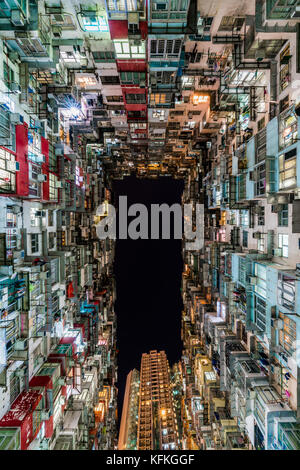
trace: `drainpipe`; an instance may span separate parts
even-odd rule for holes
[[[274,106],[277,107],[276,101],[277,101],[277,75],[277,66],[278,64],[276,60],[272,60],[270,66],[270,101],[274,102]]]

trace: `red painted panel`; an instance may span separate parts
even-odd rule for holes
[[[141,103],[135,104],[128,104],[126,101],[126,93],[135,94],[144,94],[146,97],[146,103],[147,103],[147,96],[146,89],[144,88],[139,88],[129,87],[123,86],[122,89],[123,97],[124,101],[124,105],[127,112],[130,111],[142,111],[147,112],[147,104],[142,104]]]
[[[42,164],[42,173],[47,176],[47,181],[42,183],[42,188],[43,200],[49,200],[49,144],[48,140],[43,137],[41,137],[41,152],[45,157],[45,163]]]
[[[111,39],[124,39],[128,38],[128,23],[127,19],[125,20],[110,20],[108,21],[110,30]],[[148,31],[147,21],[141,21],[140,23],[140,27],[141,35],[142,39],[146,39]]]
[[[108,20],[111,38],[112,39],[124,39],[128,38],[128,21],[126,20]]]
[[[147,109],[147,105],[145,104],[129,104],[125,103],[125,107],[127,111],[146,111]],[[143,119],[145,119],[144,117]],[[134,118],[133,120],[135,120]]]
[[[147,21],[140,21],[140,25],[141,35],[142,39],[146,39],[148,34],[148,25]]]
[[[51,354],[48,357],[48,362],[59,363],[60,365],[60,370],[61,376],[66,376],[67,374],[67,363],[65,355]]]
[[[129,60],[116,60],[118,70],[121,72],[123,71],[138,72],[147,72],[147,63],[145,60],[137,59],[133,59]]]
[[[0,421],[0,427],[17,427],[21,429],[21,450],[26,450],[30,444],[41,427],[42,422],[36,431],[35,435],[33,435],[33,412],[43,396],[36,390],[31,390],[27,392],[22,392],[13,403],[10,410],[6,413]]]
[[[82,337],[85,338],[86,338],[85,333],[85,325],[82,323],[74,323],[74,328],[80,328],[82,332]]]
[[[74,291],[73,282],[69,282],[67,285],[67,298],[73,298],[74,296]]]
[[[26,123],[23,124],[16,125],[16,159],[19,164],[19,170],[16,174],[16,191],[17,195],[22,196],[29,196],[29,184],[28,161],[28,127]]]
[[[53,423],[53,416],[51,416],[49,420],[45,421],[45,436],[46,438],[50,438],[52,437],[54,428]]]
[[[145,88],[141,88],[136,86],[128,86],[124,85],[126,86],[122,86],[122,91],[123,95],[127,93],[136,94],[146,94],[146,90]]]
[[[32,377],[32,378],[29,383],[29,387],[32,388],[40,388],[51,389],[53,388],[52,379],[50,376],[45,375],[39,375]]]

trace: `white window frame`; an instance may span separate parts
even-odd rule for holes
[[[146,58],[146,54],[145,41],[141,41],[141,45],[140,46],[136,46],[132,44],[126,39],[119,39],[113,41],[115,50],[116,58],[117,59],[144,59]]]
[[[288,258],[289,237],[289,235],[287,234],[278,234],[278,248],[280,248],[282,252],[281,255],[283,257]]]

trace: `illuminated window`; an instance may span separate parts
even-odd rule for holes
[[[284,189],[292,187],[296,185],[296,148],[295,150],[279,155],[279,189]]]
[[[285,148],[293,144],[297,141],[298,135],[298,118],[296,114],[289,109],[281,114],[279,124],[279,139],[280,149]]]
[[[143,2],[140,0],[134,1],[136,0],[108,0],[107,2],[107,6],[109,11],[121,11],[125,12],[130,11],[140,11],[142,8]]]
[[[51,173],[49,173],[49,199],[52,200],[58,200],[58,190],[56,186],[58,180],[57,176]]]
[[[208,103],[209,101],[209,95],[197,94],[196,92],[193,96],[193,104],[196,105],[202,104],[204,103]]]
[[[34,208],[30,208],[30,223],[31,227],[38,227],[39,225],[39,219],[36,215],[36,209]]]
[[[190,88],[194,86],[195,78],[196,77],[188,76],[182,76],[181,81],[182,79],[182,86],[186,89]]]
[[[294,348],[294,343],[296,340],[297,335],[296,332],[296,322],[281,312],[279,312],[279,318],[283,320],[283,330],[279,330],[279,343],[283,348],[288,355],[292,355],[294,351],[295,347]]]
[[[6,227],[11,228],[13,228],[17,226],[17,217],[16,215],[10,207],[7,207],[6,212]]]
[[[96,86],[98,83],[97,79],[95,77],[89,76],[77,76],[76,79],[76,84],[83,88],[85,88],[89,86]]]
[[[146,58],[145,49],[145,41],[140,41],[139,45],[135,45],[131,43],[127,40],[114,40],[114,45],[117,59],[124,59],[135,58],[144,59]]]
[[[103,17],[99,16],[94,16],[96,17],[83,17],[83,24],[85,31],[98,32],[109,32],[108,24],[107,20]]]
[[[164,93],[154,93],[156,94],[151,94],[151,102],[155,104],[166,104],[166,99],[167,95]]]
[[[288,238],[288,234],[278,234],[278,248],[281,248],[282,253],[281,256],[287,258],[288,256],[288,242],[289,244]]]
[[[41,186],[40,182],[38,181],[38,177],[41,173],[41,167],[31,162],[29,162],[29,194],[32,196],[40,196]]]
[[[16,167],[15,156],[1,148],[0,149],[0,193],[6,193],[15,192],[16,188],[16,178],[15,180]]]
[[[216,379],[216,374],[213,372],[205,372],[204,375],[205,375],[205,379],[208,381],[215,381]]]
[[[258,239],[257,247],[258,251],[264,253],[265,251],[265,237],[262,235],[260,239]]]
[[[147,124],[145,123],[130,123],[130,130],[133,131],[137,129],[145,129],[147,128]]]

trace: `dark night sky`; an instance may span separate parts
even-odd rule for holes
[[[179,360],[181,356],[182,346],[180,337],[182,301],[180,292],[182,268],[181,240],[131,240],[117,240],[114,269],[116,281],[117,298],[115,308],[117,316],[118,338],[118,359],[119,419],[121,418],[121,413],[126,377],[129,371],[134,368],[140,369],[141,354],[154,349],[166,351],[170,364]],[[181,195],[183,188],[183,181],[164,177],[157,179],[138,179],[134,177],[128,177],[123,180],[114,182],[115,203],[118,207],[118,195],[128,195],[128,205],[135,203],[142,203],[149,207],[151,203],[166,203],[170,205],[181,202]]]

